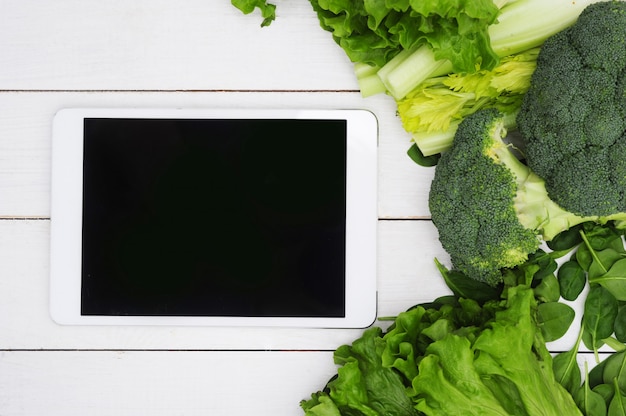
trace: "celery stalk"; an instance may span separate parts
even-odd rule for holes
[[[457,129],[460,122],[460,120],[450,122],[448,129],[444,131],[422,132],[417,132],[412,135],[412,141],[417,145],[424,156],[429,156],[437,154],[449,149],[453,141]],[[516,127],[516,119],[517,111],[504,115],[503,122],[506,130],[510,130]]]
[[[374,66],[364,63],[354,63],[354,70],[361,93],[363,97],[366,97],[386,92],[386,88],[377,74],[379,67]]]
[[[525,0],[512,3],[503,8],[498,18],[498,23],[489,26],[489,33],[492,47],[495,53],[501,57],[518,53],[541,45],[549,37],[572,25],[577,19],[581,12],[589,5],[603,0],[549,0]]]
[[[447,60],[436,60],[431,48],[425,44],[412,51],[404,51],[400,53],[380,69],[377,74],[386,88],[390,95],[397,99],[402,98],[418,85],[428,78],[449,73],[452,69],[452,64]]]

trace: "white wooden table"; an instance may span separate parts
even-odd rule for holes
[[[226,0],[102,0],[0,0],[0,415],[152,415],[255,415],[288,416],[301,414],[297,403],[318,389],[337,371],[332,361],[332,350],[359,337],[361,330],[181,327],[68,327],[56,325],[48,314],[48,293],[50,165],[51,118],[59,108],[75,106],[149,107],[364,108],[373,111],[379,119],[379,242],[378,267],[379,316],[394,315],[415,304],[447,293],[433,263],[434,256],[448,262],[429,217],[426,198],[433,170],[417,166],[405,155],[410,142],[395,114],[395,104],[388,96],[361,98],[349,59],[320,26],[307,0],[278,0],[278,18],[270,27],[260,28],[260,15],[243,16]]]

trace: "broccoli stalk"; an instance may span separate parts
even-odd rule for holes
[[[542,241],[549,241],[561,232],[583,222],[602,220],[594,216],[584,217],[578,216],[561,208],[548,197],[544,181],[519,160],[512,151],[512,146],[503,140],[506,132],[502,113],[495,109],[483,109],[469,116],[460,123],[452,146],[449,151],[443,153],[436,168],[429,195],[429,205],[433,223],[437,227],[441,244],[450,256],[454,268],[464,273],[471,278],[495,286],[503,280],[501,269],[512,268],[525,262],[529,255],[538,249]]]
[[[549,198],[544,180],[532,171],[523,163],[515,155],[511,150],[511,145],[504,142],[500,133],[493,136],[493,141],[491,147],[487,149],[485,154],[491,158],[493,162],[507,167],[513,175],[517,191],[513,200],[514,209],[521,224],[527,229],[535,230],[544,241],[550,241],[560,233],[580,223],[600,220],[595,216],[581,217],[565,210]],[[506,127],[501,127],[502,133],[506,133]],[[504,125],[504,121],[498,123]]]
[[[497,23],[491,25],[488,30],[492,49],[497,56],[502,57],[512,55],[539,46],[549,37],[573,24],[586,6],[601,0],[579,0],[574,2],[569,0],[513,0],[496,3],[501,9]],[[449,61],[436,59],[429,46],[423,45],[411,50],[404,50],[376,71],[364,71],[360,68],[355,68],[362,95],[366,97],[380,92],[384,89],[397,100],[404,98],[407,94],[426,80],[455,70]],[[379,78],[380,83],[371,77],[375,75]]]

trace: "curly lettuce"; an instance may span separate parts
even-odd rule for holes
[[[302,401],[301,406],[308,416],[364,415],[371,416],[389,414],[446,416],[456,414],[483,416],[556,414],[582,415],[572,397],[555,378],[552,366],[552,359],[536,320],[537,302],[529,285],[518,285],[505,290],[503,299],[486,301],[482,306],[474,300],[448,296],[428,305],[420,305],[400,314],[386,333],[375,327],[365,331],[362,337],[349,346],[342,346],[335,353],[335,363],[340,366],[337,374],[324,389],[313,394],[311,399]]]
[[[260,11],[263,19],[261,25],[263,27],[268,26],[275,20],[276,16],[275,12],[276,6],[267,2],[267,0],[231,0],[231,4],[245,14],[251,14],[257,7]]]

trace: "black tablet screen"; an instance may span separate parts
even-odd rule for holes
[[[343,120],[110,119],[92,117],[84,122],[83,228],[81,309],[82,315],[342,317],[345,313],[346,124]]]

